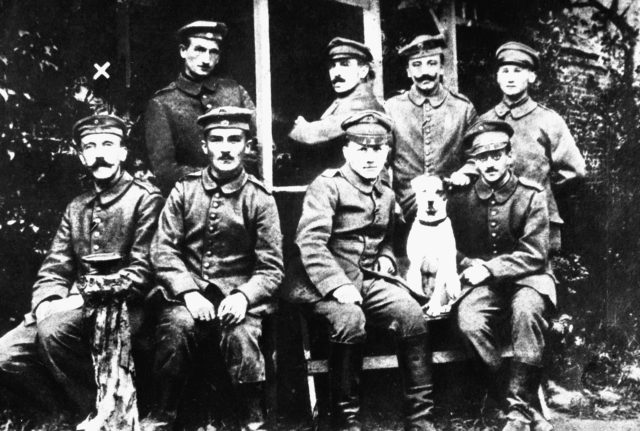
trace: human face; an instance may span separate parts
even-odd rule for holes
[[[536,74],[532,71],[524,67],[510,64],[500,66],[497,72],[497,81],[504,95],[512,99],[518,99],[528,91],[529,85],[535,82]]]
[[[122,138],[110,133],[96,133],[87,135],[81,138],[80,145],[80,152],[79,156],[82,162],[90,171],[95,181],[102,182],[109,181],[119,176],[121,165],[126,159],[127,151],[121,144]]]
[[[213,71],[219,60],[220,56],[220,50],[218,42],[202,38],[194,37],[189,38],[189,46],[180,45],[180,56],[184,59],[185,65],[185,71],[191,78],[203,78],[207,76]]]
[[[437,87],[440,82],[443,75],[443,66],[441,56],[440,54],[435,54],[422,57],[414,58],[409,59],[407,67],[407,74],[417,88],[421,91],[427,93],[433,92]]]
[[[369,66],[365,64],[361,64],[356,58],[341,58],[341,59],[330,60],[329,72],[331,83],[335,92],[339,95],[349,93],[358,85],[363,82],[369,72]]]
[[[375,180],[380,173],[384,166],[390,149],[387,144],[369,146],[361,145],[351,141],[343,147],[343,154],[347,163],[353,171],[366,180]]]
[[[242,129],[234,128],[216,128],[208,130],[203,146],[203,150],[208,156],[215,174],[219,177],[225,177],[238,170],[241,166],[246,145],[246,138],[245,133]]]
[[[499,150],[490,151],[477,154],[474,158],[476,164],[484,181],[491,186],[495,186],[499,185],[507,173],[511,162],[510,154],[504,149]]]

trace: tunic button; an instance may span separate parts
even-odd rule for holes
[[[213,232],[215,228],[214,226],[209,226],[208,230],[210,231],[208,232]]]
[[[491,224],[492,227],[495,227],[497,223],[494,221],[492,221]]]
[[[490,203],[491,205],[495,205],[496,203],[496,201],[495,200],[491,200]]]
[[[497,211],[496,210],[492,210],[491,213],[491,215],[496,215],[497,213]]]
[[[215,219],[217,218],[217,214],[213,213],[210,213],[210,219],[214,220]]]
[[[94,232],[93,236],[97,238],[98,237],[100,236],[100,232],[99,231],[95,231],[97,232]]]
[[[492,232],[491,235],[492,237],[496,237],[497,235],[497,233],[496,232]]]
[[[94,218],[93,221],[95,224],[99,224],[101,223],[101,219],[99,218]]]
[[[207,109],[211,109],[212,108],[212,104],[207,104],[206,107]]]
[[[205,256],[212,256],[213,252],[211,250],[207,250],[205,254],[207,255]]]
[[[214,202],[213,205],[214,208],[218,208],[220,206],[219,202]]]
[[[220,193],[218,192],[217,191],[214,195],[215,198],[219,198],[220,197]]]
[[[493,250],[493,254],[495,255],[499,252],[497,250]]]
[[[204,268],[209,268],[210,264],[209,262],[206,262],[203,264]]]
[[[93,246],[94,251],[95,250],[99,250],[100,246],[96,244]]]

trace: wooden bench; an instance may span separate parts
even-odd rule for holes
[[[309,329],[309,324],[306,318],[300,314],[301,335],[303,352],[306,368],[307,389],[309,398],[309,411],[312,422],[312,429],[317,431],[319,424],[319,413],[315,377],[319,375],[328,373],[328,359],[312,358],[311,339]],[[432,363],[437,364],[443,364],[463,361],[473,359],[470,355],[462,349],[462,345],[450,345],[439,343],[434,344],[432,354]],[[390,355],[384,354],[367,355],[363,359],[363,370],[370,370],[393,369],[398,368],[397,358],[395,354]],[[512,346],[508,345],[503,348],[502,355],[505,359],[513,356]],[[440,323],[452,323],[450,319],[430,319],[428,324],[433,325]]]

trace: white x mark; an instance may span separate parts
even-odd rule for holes
[[[110,77],[109,73],[106,71],[110,66],[110,62],[106,61],[103,66],[100,66],[96,63],[94,63],[94,67],[96,68],[97,72],[94,74],[93,79],[94,80],[98,79],[101,76],[105,76],[106,79],[109,79]]]

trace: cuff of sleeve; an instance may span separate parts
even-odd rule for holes
[[[174,279],[169,282],[169,289],[174,296],[178,297],[187,293],[191,291],[201,291],[191,276],[187,274]]]
[[[336,274],[319,281],[316,285],[316,287],[323,297],[327,296],[337,288],[347,284],[353,284],[351,280],[347,276],[343,274]]]

